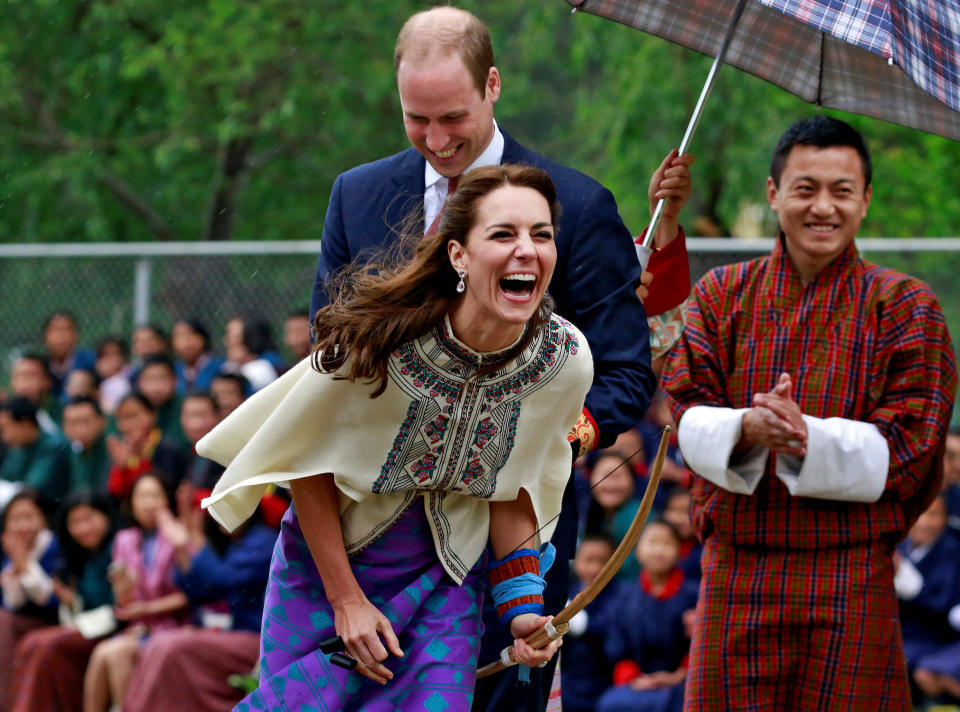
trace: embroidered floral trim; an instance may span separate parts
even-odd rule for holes
[[[408,489],[467,491],[478,497],[490,497],[496,492],[496,476],[505,465],[514,447],[522,397],[528,389],[535,389],[548,380],[549,373],[561,366],[566,357],[577,353],[579,346],[575,335],[562,320],[554,319],[544,327],[526,350],[516,358],[512,373],[506,362],[503,369],[479,380],[468,378],[470,371],[457,375],[467,360],[474,366],[482,363],[481,355],[466,351],[447,334],[445,323],[420,339],[401,346],[391,356],[390,378],[413,398],[373,488],[373,492],[386,493]],[[438,350],[452,359],[448,365],[437,359]]]

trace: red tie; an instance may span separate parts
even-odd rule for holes
[[[435,235],[438,230],[440,220],[443,213],[443,205],[432,222],[424,236],[425,237],[429,237]],[[447,197],[456,191],[459,179],[459,176],[455,176],[448,179],[448,184]]]

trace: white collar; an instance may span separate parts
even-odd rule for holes
[[[503,135],[499,129],[494,119],[494,131],[493,136],[490,142],[484,150],[464,172],[464,173],[476,167],[492,165],[499,165],[502,160],[505,142]],[[428,189],[438,183],[441,179],[447,180],[445,177],[438,173],[428,161],[426,161],[425,174],[425,189]]]

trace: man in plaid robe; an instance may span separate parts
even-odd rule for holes
[[[686,694],[686,710],[910,710],[909,695],[893,582],[893,547],[940,487],[943,448],[956,387],[956,365],[943,314],[931,290],[915,279],[860,259],[853,242],[872,196],[870,156],[861,135],[842,121],[819,116],[796,123],[779,140],[768,181],[768,200],[780,219],[781,233],[769,257],[713,269],[695,286],[686,329],[669,358],[663,381],[677,419],[680,448],[695,477],[693,519],[704,544],[703,571]]]

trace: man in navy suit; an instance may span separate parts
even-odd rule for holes
[[[550,288],[558,313],[576,324],[588,338],[594,360],[595,376],[580,422],[572,435],[574,455],[611,444],[617,435],[640,421],[657,385],[651,366],[647,321],[636,289],[644,290],[631,236],[620,217],[612,194],[588,176],[544,158],[518,144],[495,123],[492,109],[502,89],[488,32],[474,15],[452,7],[439,7],[411,16],[399,34],[395,52],[395,66],[405,129],[412,148],[340,174],[334,183],[323,229],[321,252],[311,304],[311,315],[327,304],[327,279],[366,251],[391,244],[413,221],[422,233],[429,230],[440,212],[452,181],[472,167],[505,163],[529,164],[545,170],[555,182],[564,213],[556,239],[558,258]],[[555,661],[545,668],[531,671],[531,686],[517,688],[513,671],[479,681],[473,709],[542,711],[547,702]],[[670,154],[652,179],[651,197],[669,198],[655,243],[662,248],[678,234],[677,214],[690,193],[689,163]],[[568,486],[558,527],[552,540],[558,551],[557,562],[546,577],[545,610],[557,612],[566,602],[568,578],[567,562],[574,552],[577,516],[572,486]],[[480,661],[481,665],[499,657],[499,650],[512,642],[490,603]]]

